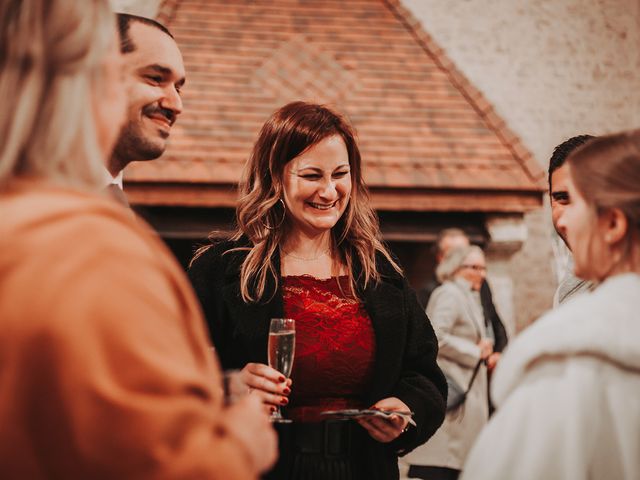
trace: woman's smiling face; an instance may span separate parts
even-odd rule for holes
[[[573,177],[569,175],[567,185],[570,201],[565,207],[558,221],[559,227],[565,231],[568,244],[572,252],[574,263],[574,274],[582,279],[600,281],[605,278],[611,266],[610,258],[611,253],[605,241],[606,233],[606,222],[604,217],[598,216],[593,206],[589,205],[575,184]],[[567,168],[571,174],[571,164]]]
[[[311,236],[323,233],[334,227],[346,209],[351,193],[352,185],[348,152],[342,137],[337,134],[326,138],[303,152],[285,165],[283,180],[286,214],[293,229],[297,229]]]

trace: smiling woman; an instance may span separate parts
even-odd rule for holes
[[[341,480],[398,478],[397,453],[411,450],[431,436],[443,420],[446,382],[436,363],[436,341],[433,329],[399,268],[381,240],[377,216],[371,208],[362,175],[360,154],[352,127],[340,115],[324,106],[296,101],[277,110],[263,126],[246,167],[237,213],[238,228],[232,240],[201,248],[190,266],[190,277],[202,303],[216,349],[225,368],[242,370],[245,382],[268,408],[287,404],[286,414],[294,423],[280,426],[280,461],[269,477],[281,480],[300,478]],[[266,365],[269,318],[294,318],[296,330],[295,356],[290,380]],[[324,420],[327,411],[368,407],[405,413],[350,420]],[[408,427],[412,411],[416,427]]]
[[[563,230],[574,255],[576,276],[598,283],[593,291],[577,295],[540,319],[515,339],[499,364],[493,378],[492,395],[498,406],[497,413],[481,434],[469,457],[463,478],[485,480],[500,478],[515,478],[527,480],[546,478],[640,478],[640,417],[638,407],[640,392],[640,202],[640,132],[634,131],[599,137],[591,140],[571,153],[567,159],[566,186],[569,200],[558,220],[559,227]]]
[[[243,299],[252,301],[261,298],[266,292],[267,277],[275,271],[271,258],[277,250],[284,250],[292,258],[314,258],[325,251],[326,257],[337,261],[321,262],[303,268],[315,268],[311,274],[324,278],[343,273],[349,278],[352,292],[356,292],[351,269],[356,259],[361,263],[364,275],[364,286],[380,278],[376,266],[376,255],[380,255],[399,273],[399,268],[381,242],[377,217],[369,205],[367,192],[361,173],[361,157],[352,128],[341,116],[322,106],[295,101],[281,108],[264,124],[247,166],[237,213],[239,229],[234,238],[238,240],[246,236],[255,246],[247,255],[241,280]],[[280,223],[282,228],[266,228]],[[288,266],[296,269],[296,262],[291,262]],[[259,268],[263,264],[269,268]]]
[[[282,248],[288,252],[295,249],[301,235],[311,238],[324,233],[326,237],[326,244],[320,248],[322,252],[328,252],[330,243],[328,233],[336,224],[346,209],[351,191],[351,179],[348,152],[344,141],[339,135],[333,135],[312,146],[286,165],[283,182],[283,195],[290,232]]]

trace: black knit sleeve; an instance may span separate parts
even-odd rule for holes
[[[403,291],[405,314],[407,318],[407,333],[401,378],[395,389],[395,395],[408,405],[415,414],[414,419],[418,427],[412,427],[390,444],[401,454],[407,453],[428,440],[440,426],[444,420],[445,416],[447,389],[446,380],[436,361],[438,350],[438,342],[430,321],[421,307],[413,290],[404,278],[403,283]]]
[[[222,255],[226,248],[225,244],[217,244],[210,247],[191,262],[187,273],[196,294],[201,304],[213,345],[218,348],[221,344],[224,334],[225,327],[224,322],[223,303],[221,297],[225,267]]]

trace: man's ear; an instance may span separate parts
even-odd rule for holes
[[[612,208],[606,211],[604,219],[605,220],[604,225],[605,229],[604,234],[604,239],[607,244],[612,245],[617,243],[624,238],[628,230],[628,220],[624,213],[618,208]]]

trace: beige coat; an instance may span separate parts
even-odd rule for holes
[[[427,314],[433,325],[439,342],[438,362],[443,371],[450,376],[461,386],[466,389],[471,378],[473,370],[480,358],[480,348],[477,344],[480,339],[486,336],[486,330],[479,298],[470,288],[469,283],[461,279],[446,282],[435,290],[430,298],[427,308]],[[415,465],[436,466],[461,469],[470,448],[488,418],[487,385],[487,368],[482,364],[464,405],[458,410],[447,414],[443,425],[429,441],[405,457],[406,461]]]
[[[40,185],[0,195],[0,477],[7,480],[70,479],[255,479],[257,475],[242,444],[224,426],[219,369],[208,344],[208,336],[197,302],[180,267],[149,227],[111,200],[75,191]]]

